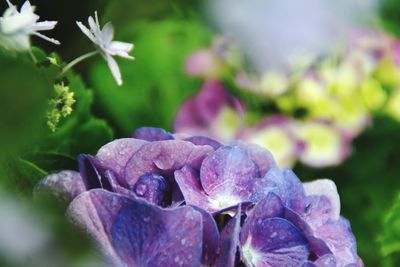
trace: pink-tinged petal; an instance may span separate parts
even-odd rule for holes
[[[125,169],[125,181],[128,187],[132,188],[141,176],[148,173],[157,173],[168,176],[172,175],[175,170],[179,170],[186,165],[199,169],[202,161],[209,153],[213,151],[213,148],[209,146],[197,146],[189,142],[178,140],[168,140],[164,141],[158,141],[149,143],[143,146],[128,162]]]
[[[335,267],[337,266],[335,257],[331,254],[327,254],[319,258],[315,261],[314,262],[310,261],[308,261],[301,267]],[[349,267],[351,266],[346,266]]]
[[[118,86],[121,86],[123,83],[122,78],[119,67],[117,63],[114,58],[110,55],[109,54],[105,54],[104,57],[114,78]]]
[[[118,182],[122,185],[124,185],[124,175],[125,167],[130,158],[144,145],[148,143],[147,141],[130,138],[124,138],[115,140],[107,144],[100,148],[96,155],[96,157],[100,165],[105,169],[112,170],[116,174]]]
[[[92,190],[79,195],[71,204],[68,211],[70,215],[78,224],[82,226],[97,243],[105,256],[109,259],[110,263],[116,266],[148,267],[157,266],[200,266],[202,250],[202,236],[203,230],[201,213],[190,207],[186,207],[170,210],[163,210],[142,200],[136,200],[102,190]]]
[[[227,144],[237,146],[247,151],[252,160],[256,163],[259,169],[261,177],[265,175],[270,169],[276,167],[276,164],[273,155],[266,149],[258,145],[254,144],[252,144],[240,141],[234,141]]]
[[[199,207],[211,213],[217,211],[217,209],[213,208],[212,204],[209,200],[209,195],[208,197],[202,188],[200,182],[199,173],[194,169],[186,166],[181,169],[176,171],[175,172],[175,179],[184,197],[186,205],[191,205]]]
[[[228,94],[226,90],[220,82],[216,80],[208,80],[203,86],[198,94],[186,102],[176,116],[174,127],[175,132],[185,132],[197,135],[208,135],[212,134],[210,129],[211,125],[217,118],[220,113],[223,109],[228,107],[238,113],[238,118],[241,110],[238,110],[239,106],[236,100]]]
[[[357,254],[357,250],[356,241],[351,229],[349,222],[345,218],[341,217],[338,221],[330,221],[326,223],[322,226],[318,228],[314,231],[316,237],[324,240],[334,256],[335,256],[336,260],[338,266],[345,266],[349,265],[354,264],[354,266],[363,266],[361,261]]]
[[[54,195],[62,200],[66,202],[70,202],[77,196],[87,190],[83,182],[82,178],[78,172],[74,171],[61,171],[61,172],[49,175],[42,179],[35,188],[35,193],[50,193]]]
[[[340,217],[340,200],[335,183],[333,181],[326,179],[322,179],[311,182],[303,183],[304,190],[308,200],[308,207],[306,211],[307,220],[310,225],[314,227],[321,224],[330,219],[334,220],[338,220]]]
[[[220,61],[214,52],[210,49],[202,49],[190,55],[186,60],[185,68],[187,73],[192,76],[205,77],[205,78],[216,77],[218,76],[220,67],[221,65]]]
[[[159,128],[149,127],[143,127],[135,130],[132,136],[134,138],[148,141],[150,142],[155,141],[170,140],[174,140],[175,138],[169,133],[163,129]]]
[[[300,151],[299,156],[300,161],[306,165],[318,168],[338,165],[346,159],[351,153],[351,140],[345,136],[343,132],[342,132],[334,126],[325,122],[315,121],[307,122],[297,129],[296,133],[298,138],[304,145],[303,149]]]
[[[222,147],[211,154],[203,161],[200,172],[201,183],[206,193],[212,197],[218,198],[228,196],[237,189],[236,187],[250,179],[260,177],[260,175],[258,167],[245,150],[236,146],[234,147]]]
[[[241,211],[241,206],[239,205],[238,211],[234,217],[226,224],[221,233],[220,242],[220,251],[216,262],[214,267],[235,267],[236,256],[240,242],[239,241],[239,235],[241,227],[240,225],[242,212]]]

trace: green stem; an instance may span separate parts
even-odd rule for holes
[[[65,66],[62,71],[61,74],[62,75],[66,73],[68,71],[74,66],[81,62],[82,61],[95,55],[99,53],[98,51],[95,51],[88,53],[81,56],[75,59]]]

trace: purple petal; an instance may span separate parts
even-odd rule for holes
[[[196,145],[208,145],[214,148],[215,151],[223,145],[219,142],[211,138],[203,136],[191,136],[193,137],[186,138],[185,141],[188,141]]]
[[[101,170],[99,169],[99,165],[96,161],[96,158],[90,155],[82,154],[77,157],[78,163],[79,171],[82,177],[82,179],[87,189],[102,188],[104,188],[108,190],[112,190],[111,186],[105,178],[104,182],[102,179]]]
[[[220,252],[216,262],[215,267],[235,267],[235,263],[237,251],[238,251],[239,243],[240,222],[241,216],[241,208],[239,204],[239,208],[237,212],[235,217],[230,220],[223,229],[221,233],[220,244]]]
[[[249,266],[301,266],[308,258],[310,253],[309,251],[307,239],[302,234],[291,222],[281,218],[264,218],[266,219],[258,220],[252,229],[248,238],[244,240],[241,237],[241,254],[245,263]]]
[[[175,171],[175,179],[184,197],[185,201],[187,205],[192,205],[197,206],[209,212],[214,212],[218,209],[212,208],[211,202],[210,204],[209,198],[204,191],[200,183],[199,173],[195,169],[185,166],[181,170]]]
[[[276,194],[270,193],[267,197],[259,202],[249,213],[245,223],[242,228],[241,235],[241,239],[247,240],[251,233],[252,229],[254,229],[258,221],[260,221],[266,218],[280,217],[284,217],[285,208],[281,200]]]
[[[61,171],[61,172],[49,175],[42,179],[35,188],[35,193],[47,192],[53,194],[58,198],[62,199],[64,201],[69,202],[77,196],[86,190],[85,184],[83,182],[82,178],[78,172],[74,171]]]
[[[168,140],[164,141],[151,142],[143,146],[128,162],[125,169],[125,180],[127,185],[132,188],[141,176],[148,173],[161,173],[165,178],[165,175],[172,175],[174,171],[180,169],[186,165],[199,168],[202,161],[209,153],[213,151],[212,147],[208,146],[197,146],[189,142],[178,140]]]
[[[124,139],[118,139],[111,142],[105,145],[101,148],[96,155],[98,161],[103,168],[111,170],[115,173],[120,184],[125,185],[123,180],[125,167],[128,161],[143,145],[147,144],[146,141],[130,138],[126,138]]]
[[[266,175],[263,179],[267,179],[271,184],[271,186],[275,186],[276,188],[274,192],[281,198],[285,206],[297,212],[302,212],[304,208],[305,196],[304,190],[302,184],[298,178],[291,170],[287,169],[282,171],[276,168],[272,168]]]
[[[113,193],[97,189],[81,194],[70,204],[69,213],[75,221],[79,223],[97,242],[107,258],[116,266],[199,266],[202,252],[202,218],[200,213],[190,207],[185,207],[172,210],[165,210],[141,200],[135,200]]]
[[[155,141],[169,140],[173,140],[174,138],[172,135],[163,129],[159,128],[147,127],[144,127],[136,129],[132,136],[134,138],[152,142]]]
[[[336,221],[331,221],[318,228],[315,232],[315,236],[325,241],[328,246],[332,252],[336,259],[338,266],[345,266],[351,264],[359,265],[361,261],[357,255],[357,250],[356,241],[354,236],[352,232],[348,221],[342,217]]]
[[[260,171],[261,177],[263,177],[271,168],[276,167],[276,164],[272,155],[268,150],[262,147],[255,144],[252,144],[240,141],[235,141],[230,143],[230,145],[237,146],[247,151],[249,154],[251,158],[257,165]]]
[[[306,220],[313,225],[323,224],[327,219],[338,220],[340,217],[340,198],[335,184],[333,181],[326,179],[322,179],[303,184],[309,207],[307,211],[307,215],[310,216],[310,220]]]
[[[204,160],[200,170],[201,183],[206,193],[207,193],[211,196],[222,197],[226,196],[236,190],[236,186],[248,180],[260,176],[259,171],[257,166],[246,151],[238,147],[221,147]]]
[[[203,220],[203,243],[202,260],[202,264],[207,266],[212,265],[215,261],[218,253],[220,236],[216,223],[212,215],[204,210],[194,206],[193,207],[195,210],[201,213]]]
[[[139,197],[143,198],[153,204],[160,206],[165,206],[166,196],[170,190],[169,185],[165,178],[160,175],[152,173],[144,175],[140,177],[138,181],[134,186],[132,191]]]

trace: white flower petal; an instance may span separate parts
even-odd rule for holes
[[[109,44],[112,40],[114,36],[114,28],[111,22],[108,22],[103,28],[101,32],[101,37],[104,44]]]
[[[60,42],[57,40],[53,38],[51,38],[37,32],[33,32],[32,34],[37,36],[45,40],[53,43],[57,45],[60,45]]]
[[[31,5],[29,1],[25,1],[21,8],[20,13],[34,13],[34,6]]]
[[[45,31],[54,29],[56,25],[59,22],[55,21],[41,21],[43,22],[38,22],[36,23],[32,26],[32,30],[37,31]]]
[[[123,42],[117,41],[112,41],[108,47],[111,50],[115,51],[119,51],[130,52],[134,47],[134,45],[130,43]]]
[[[82,22],[78,21],[76,23],[80,29],[93,43],[97,44],[97,43],[96,39],[94,35]]]
[[[123,82],[122,83],[122,79],[120,71],[117,63],[114,58],[110,55],[109,54],[105,54],[105,58],[113,76],[119,86],[121,86]]]

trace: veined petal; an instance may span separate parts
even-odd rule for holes
[[[113,57],[111,55],[105,54],[104,56],[106,60],[110,70],[117,84],[117,85],[121,86],[123,83],[119,67],[117,63]]]
[[[100,246],[105,256],[116,266],[148,267],[155,266],[200,266],[202,247],[203,224],[201,213],[190,207],[167,210],[163,210],[142,200],[136,200],[102,190],[92,190],[79,195],[71,204],[68,211],[74,220],[85,229]]]
[[[115,140],[107,144],[100,148],[96,155],[96,157],[99,163],[104,169],[108,169],[113,171],[117,175],[117,179],[120,184],[125,185],[123,178],[124,176],[124,170],[127,163],[130,159],[143,145],[147,144],[147,141],[130,138],[124,138]]]

